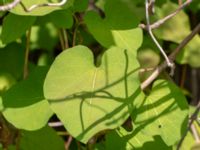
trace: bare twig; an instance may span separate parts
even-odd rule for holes
[[[177,146],[177,150],[179,150],[183,142],[185,137],[186,137],[187,133],[190,129],[193,123],[196,119],[200,110],[200,100],[198,103],[195,111],[190,118],[190,119],[187,130],[186,131],[179,142]]]
[[[194,124],[192,124],[190,128],[192,133],[194,137],[196,142],[199,143],[200,139],[198,133],[198,132]]]
[[[139,70],[139,73],[149,72],[155,70],[155,68],[143,68]]]
[[[47,124],[51,127],[59,127],[63,126],[63,123],[61,122],[50,122]]]
[[[5,11],[10,10],[15,7],[18,3],[20,3],[21,0],[14,0],[14,1],[5,5],[0,6],[0,11]]]
[[[68,150],[69,150],[69,148],[73,139],[73,137],[71,136],[69,136],[67,142],[65,144],[65,149]]]
[[[150,25],[151,29],[153,29],[157,28],[161,25],[165,23],[166,21],[170,19],[176,15],[183,9],[192,2],[192,0],[188,0],[184,3],[177,9],[172,13],[162,19],[161,19],[154,23]],[[148,30],[148,29],[147,25],[143,24],[140,24],[139,26],[140,28]]]
[[[146,0],[145,3],[145,9],[146,15],[147,29],[152,39],[160,51],[164,57],[166,61],[168,66],[172,68],[174,67],[174,65],[168,58],[168,57],[161,46],[160,45],[158,41],[156,39],[152,32],[150,24],[149,13],[148,9],[149,3],[148,5],[148,0]]]
[[[63,0],[58,3],[51,3],[37,4],[30,6],[32,7],[26,8],[26,7],[21,1],[20,3],[21,5],[26,12],[30,12],[37,8],[42,7],[47,7],[45,6],[52,7],[56,7],[63,6],[67,1],[68,0]]]
[[[185,45],[187,45],[192,38],[200,31],[200,22],[189,35],[183,40],[173,52],[169,55],[169,59],[172,61],[174,61],[176,57],[176,56]],[[165,60],[161,65],[157,67],[153,73],[141,84],[141,89],[145,89],[148,85],[150,85],[153,80],[157,78],[157,76],[167,67],[167,63]]]

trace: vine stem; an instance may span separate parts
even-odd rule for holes
[[[150,25],[149,25],[151,29],[154,29],[159,27],[163,24],[168,20],[175,16],[176,15],[183,9],[193,1],[191,0],[187,0],[186,2],[179,6],[181,7],[178,8],[173,12],[162,19],[161,19]],[[148,26],[144,24],[140,24],[139,26],[140,28],[148,30]]]
[[[58,32],[61,46],[62,50],[64,50],[68,48],[69,48],[68,37],[66,29],[62,28],[63,29],[59,29]]]
[[[183,135],[177,146],[177,150],[179,150],[183,142],[185,137],[186,137],[187,133],[190,129],[193,123],[196,119],[200,110],[200,100],[197,105],[196,109],[192,115],[191,115],[187,130],[186,131]]]
[[[28,75],[28,61],[29,57],[30,43],[31,29],[32,28],[30,28],[27,33],[26,39],[26,43],[25,58],[24,65],[23,78],[26,79]]]
[[[64,45],[64,49],[65,49],[69,48],[68,37],[66,29],[62,28],[64,29],[61,29],[63,34]]]
[[[173,52],[169,55],[169,59],[172,61],[174,61],[176,57],[176,56],[182,49],[183,47],[184,49],[185,45],[187,45],[190,41],[200,30],[200,22],[187,37],[181,42]],[[158,76],[167,66],[167,62],[165,61],[160,65],[159,65],[149,77],[143,82],[142,81],[141,88],[143,90],[153,82]]]
[[[58,29],[58,32],[60,43],[62,50],[66,49],[65,48],[64,39],[63,38],[61,29]]]

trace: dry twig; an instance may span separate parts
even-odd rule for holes
[[[170,69],[174,69],[174,65],[168,58],[162,47],[161,47],[159,43],[156,39],[152,32],[150,22],[149,13],[148,9],[149,5],[148,0],[145,1],[145,6],[146,18],[147,26],[147,30],[149,33],[152,39],[160,51],[164,57],[166,61],[168,66],[172,68]]]
[[[192,0],[188,0],[184,3],[177,9],[172,13],[162,19],[161,19],[154,23],[150,25],[151,29],[153,29],[157,28],[163,24],[168,20],[175,16],[176,15],[183,9],[192,2]],[[140,28],[148,30],[148,29],[147,25],[143,24],[140,24],[139,26]]]
[[[172,61],[174,61],[176,57],[177,54],[181,51],[184,46],[185,48],[185,44],[186,46],[192,38],[200,31],[200,22],[189,35],[183,40],[173,52],[169,55],[169,59]],[[165,60],[161,65],[157,67],[153,73],[141,84],[141,89],[144,89],[153,82],[153,80],[157,78],[160,73],[167,67],[167,63]]]

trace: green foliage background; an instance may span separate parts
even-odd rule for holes
[[[1,149],[40,150],[64,150],[68,137],[73,136],[69,149],[121,150],[144,149],[175,149],[178,143],[186,131],[190,113],[190,108],[185,93],[183,88],[177,85],[166,72],[162,73],[154,83],[145,90],[141,90],[140,85],[153,71],[140,73],[141,69],[153,68],[160,64],[163,60],[162,56],[148,34],[139,27],[140,23],[145,22],[145,14],[144,1],[136,0],[69,0],[63,7],[40,7],[30,12],[24,11],[20,4],[8,12],[0,12],[1,19],[0,32],[0,106],[1,113],[0,122],[2,129],[0,133]],[[159,28],[153,31],[168,54],[190,33],[195,24],[199,21],[200,5],[198,0],[194,0],[187,8],[165,23]],[[200,67],[200,38],[197,34],[181,52],[176,59],[176,64],[181,66],[187,65],[194,69]],[[155,13],[151,18],[152,22],[162,18],[176,10],[179,6],[175,0],[163,0],[155,3]],[[189,131],[180,148],[184,150],[197,146],[192,135]],[[23,4],[27,7],[37,4],[48,3],[48,0],[22,0]],[[48,122],[56,122],[60,121],[64,127],[58,128],[49,127]],[[1,5],[12,1],[1,0]],[[194,122],[199,133],[198,122]],[[189,17],[192,13],[196,22]],[[59,2],[59,0],[53,0],[50,2]],[[28,58],[28,67],[25,65]],[[28,76],[24,75],[27,70]]]

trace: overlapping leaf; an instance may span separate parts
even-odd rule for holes
[[[25,35],[26,31],[32,26],[36,19],[36,17],[21,16],[10,13],[4,18],[3,23],[1,35],[1,39],[3,43],[7,44],[14,41],[18,38],[19,38],[23,35]]]
[[[88,28],[91,33],[98,42],[103,46],[107,48],[111,47],[112,45],[116,45],[119,47],[132,51],[136,56],[136,51],[140,46],[142,42],[142,33],[141,29],[137,28],[139,21],[136,16],[135,16],[133,11],[128,4],[132,4],[130,2],[126,2],[121,0],[108,0],[110,1],[106,1],[105,8],[105,15],[106,15],[105,19],[100,18],[100,17],[97,13],[93,12],[88,12],[85,17],[85,21]]]
[[[155,33],[158,38],[173,42],[180,43],[190,32],[190,28],[189,19],[187,15],[187,14],[182,11],[175,16],[163,24],[157,29],[154,30]],[[159,8],[156,9],[156,19],[158,20],[168,15],[174,11],[179,7],[178,5],[170,1],[168,1]]]
[[[133,129],[130,133],[121,127],[115,131],[108,134],[106,140],[108,149],[114,149],[118,146],[118,149],[149,149],[164,149],[168,150],[178,141],[179,141],[182,136],[183,131],[185,131],[187,127],[186,123],[188,114],[188,106],[184,96],[180,91],[173,83],[163,80],[158,80],[154,83],[152,91],[149,96],[143,99],[142,105],[138,107],[137,111],[133,111],[132,116],[133,122]],[[113,139],[116,144],[112,146]]]
[[[72,136],[85,143],[96,133],[102,130],[115,128],[123,123],[127,118],[134,107],[134,104],[139,97],[140,94],[139,83],[137,72],[138,65],[137,61],[132,53],[120,48],[114,47],[106,51],[102,57],[102,61],[100,67],[95,67],[94,62],[93,55],[89,49],[83,46],[76,46],[60,54],[53,63],[46,77],[44,85],[44,90],[45,98],[49,100],[53,110],[64,124],[66,128]]]
[[[5,118],[16,127],[22,129],[31,130],[35,130],[40,128],[44,126],[52,115],[52,112],[47,101],[47,100],[44,99],[43,92],[43,88],[42,88],[45,76],[48,68],[44,67],[39,67],[31,73],[29,78],[28,79],[23,81],[16,84],[5,93],[2,96],[4,108],[2,112]]]
[[[158,37],[159,38],[169,41],[176,42],[174,43],[179,43],[191,32],[190,27],[190,22],[188,16],[185,12],[181,11],[174,17],[168,21],[163,24],[162,26],[155,30],[155,33]],[[192,66],[193,67],[199,67],[200,65],[200,60],[199,62],[200,54],[200,48],[199,50],[200,44],[200,39],[199,35],[196,35],[185,47],[178,55],[177,60],[180,64],[188,64]],[[180,6],[169,1],[168,2],[164,4],[161,8],[156,10],[157,14],[157,19],[160,19],[168,15]]]

